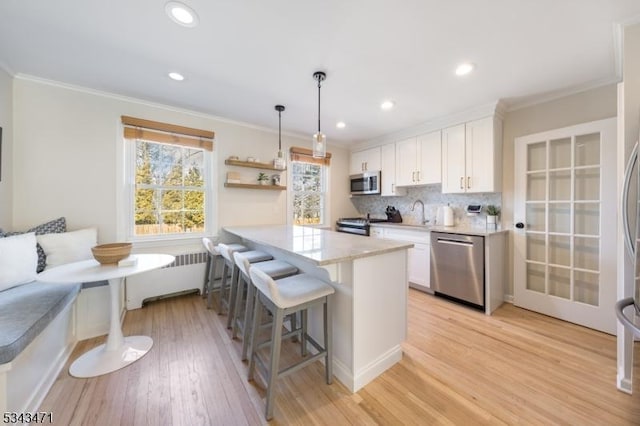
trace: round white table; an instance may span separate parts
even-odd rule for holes
[[[115,371],[124,367],[143,357],[152,348],[153,340],[147,336],[130,336],[124,337],[121,328],[119,310],[119,290],[125,277],[163,267],[171,263],[175,260],[174,256],[163,254],[138,254],[130,256],[137,259],[136,263],[130,266],[102,265],[95,260],[88,260],[71,263],[55,267],[38,274],[38,281],[53,283],[81,283],[108,280],[110,289],[111,306],[110,319],[110,329],[106,343],[99,346],[85,353],[75,360],[70,367],[69,372],[72,376],[80,378],[95,377]]]

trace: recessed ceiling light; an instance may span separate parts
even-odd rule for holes
[[[390,100],[385,100],[387,101],[382,102],[380,106],[382,110],[388,110],[392,109],[395,105],[395,102],[394,102]]]
[[[346,123],[341,121],[336,124],[336,126],[337,128],[342,129],[346,127]]]
[[[194,10],[188,6],[179,2],[171,1],[166,4],[165,9],[168,16],[175,22],[180,25],[187,27],[193,27],[197,26],[198,22],[198,17]]]
[[[466,75],[470,73],[474,70],[475,66],[474,64],[470,63],[462,63],[456,68],[455,73],[456,75],[461,76]]]
[[[176,81],[182,81],[184,80],[184,76],[182,74],[175,72],[170,72],[168,75],[170,78]]]

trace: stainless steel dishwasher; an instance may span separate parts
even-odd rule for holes
[[[466,235],[438,232],[431,232],[431,260],[430,271],[431,287],[437,295],[463,302],[477,308],[484,309],[484,237],[480,236]]]

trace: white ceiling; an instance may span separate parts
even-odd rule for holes
[[[640,13],[640,0],[277,0],[185,0],[199,15],[200,25],[195,28],[179,27],[164,12],[165,1],[137,0],[81,1],[1,0],[0,5],[0,64],[11,73],[30,75],[193,110],[277,129],[276,103],[287,106],[282,119],[283,131],[311,135],[317,126],[317,88],[311,74],[320,69],[328,74],[322,88],[322,128],[329,140],[342,144],[374,138],[500,99],[513,106],[552,94],[617,81],[615,24],[635,19]],[[477,71],[465,78],[456,77],[452,71],[462,60],[477,63]],[[378,105],[386,98],[394,99],[398,107],[386,113]],[[174,82],[166,76],[171,70],[185,74],[185,82]],[[339,119],[348,123],[342,131],[334,127]]]

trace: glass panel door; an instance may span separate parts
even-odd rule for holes
[[[514,301],[516,305],[608,332],[615,331],[615,315],[613,308],[615,297],[615,150],[602,149],[608,139],[615,143],[615,120],[603,120],[516,139],[514,227]],[[602,224],[612,224],[611,231],[604,232]]]

